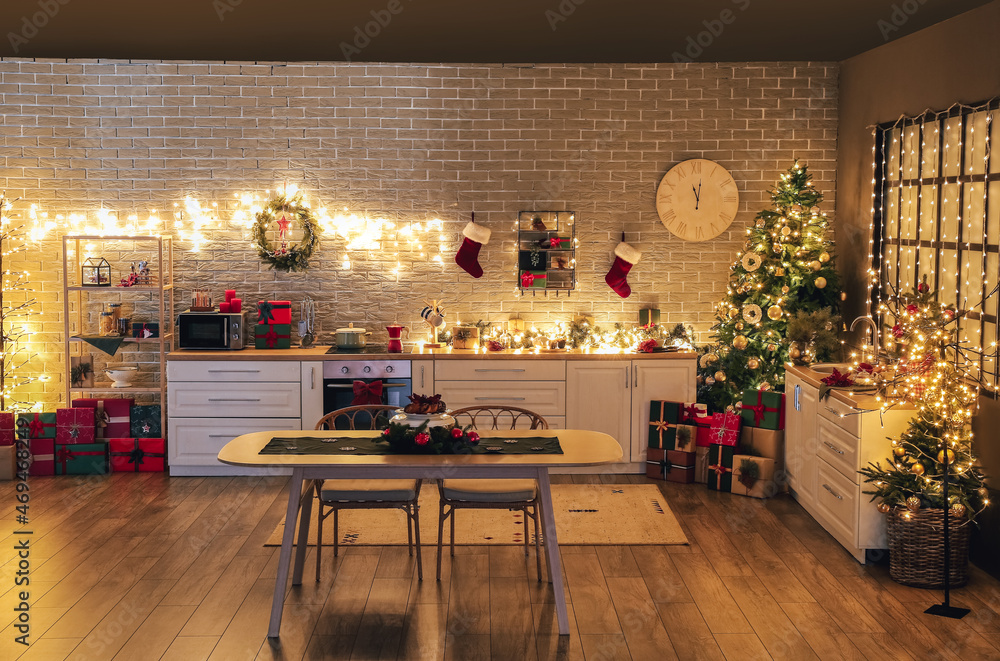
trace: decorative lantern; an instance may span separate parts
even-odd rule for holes
[[[102,257],[96,258],[86,258],[82,266],[82,277],[81,281],[83,286],[111,286],[111,267],[107,260]]]

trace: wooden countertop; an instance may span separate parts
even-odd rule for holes
[[[841,388],[832,388],[828,396],[859,410],[876,410],[880,408],[871,392],[865,391],[856,392]],[[792,365],[789,362],[786,366],[786,373],[795,374],[808,384],[818,388],[822,385],[821,380],[829,374],[814,371],[808,367]],[[903,409],[912,410],[914,406],[900,402],[892,407],[896,409]]]
[[[489,360],[531,359],[536,360],[556,359],[561,360],[694,360],[697,354],[693,351],[652,353],[601,353],[572,350],[536,353],[532,350],[515,351],[511,350],[484,353],[471,350],[455,350],[450,348],[434,349],[419,349],[407,347],[405,353],[349,353],[327,354],[328,346],[314,346],[305,348],[262,350],[250,348],[238,351],[220,351],[179,349],[168,353],[167,360],[190,361],[219,360],[244,361],[301,361],[418,359],[448,360],[463,359]]]

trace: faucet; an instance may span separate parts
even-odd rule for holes
[[[878,336],[878,327],[875,321],[869,316],[860,316],[851,322],[850,332],[854,332],[856,325],[861,321],[863,325],[866,323],[870,326],[872,335],[873,357],[877,364],[878,360],[880,347]]]

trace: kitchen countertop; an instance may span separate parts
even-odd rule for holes
[[[537,359],[582,360],[671,360],[696,359],[696,352],[626,353],[601,353],[572,350],[535,353],[532,349],[519,352],[511,350],[484,353],[471,350],[457,350],[449,348],[433,349],[420,349],[407,347],[405,353],[349,353],[327,354],[328,345],[299,348],[263,350],[250,348],[237,351],[224,351],[179,349],[168,353],[167,360],[175,361],[224,360],[242,361],[259,360],[268,361],[383,360],[427,358],[437,360],[472,359],[482,360]]]
[[[832,388],[828,397],[835,399],[856,409],[876,411],[880,408],[873,394],[869,391],[856,392],[842,388]],[[808,367],[786,364],[786,372],[795,374],[808,384],[818,388],[822,385],[821,379],[830,375],[828,374],[814,371]],[[913,406],[909,404],[900,403],[893,406],[894,409],[902,409],[913,410]]]

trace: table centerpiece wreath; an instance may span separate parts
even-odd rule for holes
[[[307,270],[309,261],[319,241],[318,235],[319,227],[315,217],[308,204],[304,203],[300,191],[291,195],[281,192],[274,197],[256,214],[252,232],[253,242],[262,261],[277,270],[290,272]],[[298,244],[290,244],[288,240],[290,225],[294,222],[304,235]],[[275,245],[268,239],[268,230],[273,222],[277,222],[279,243]]]
[[[416,427],[397,423],[390,423],[375,443],[386,443],[394,453],[405,454],[469,454],[480,441],[480,435],[471,429],[471,425],[464,428],[439,426],[429,428],[429,420]]]

